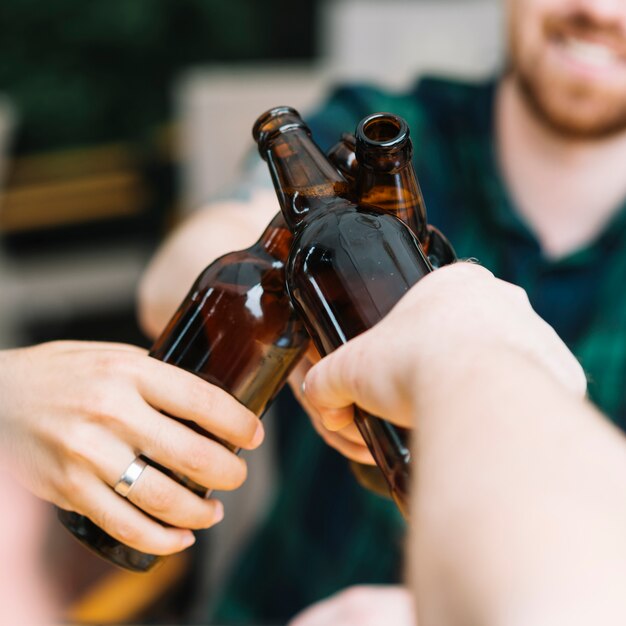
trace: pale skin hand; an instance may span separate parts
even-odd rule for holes
[[[626,504],[626,444],[622,434],[585,402],[583,372],[553,332],[532,312],[521,291],[500,282],[478,267],[445,268],[423,282],[383,323],[313,367],[307,379],[307,395],[328,422],[340,425],[350,418],[349,404],[354,403],[406,427],[416,425],[411,521],[413,535],[407,558],[420,624],[437,626],[550,624],[556,626],[626,623],[624,584],[626,577]],[[404,341],[393,339],[404,328]],[[456,309],[444,305],[455,301]]]
[[[415,626],[416,622],[413,601],[409,590],[399,586],[384,586],[355,586],[336,594],[329,598],[315,604],[303,611],[290,622],[288,626],[385,626],[389,625],[400,626]]]
[[[626,524],[626,444],[622,433],[551,375],[542,364],[508,345],[494,347],[471,371],[453,366],[440,386],[417,387],[422,397],[415,396],[415,470],[411,501],[412,536],[407,557],[411,584],[417,600],[419,621],[423,626],[461,626],[469,623],[490,626],[544,625],[558,626],[619,625],[626,623],[626,537],[624,531]]]
[[[113,485],[140,452],[161,465],[188,477],[204,487],[220,490],[237,489],[246,478],[246,463],[221,445],[160,412],[191,421],[237,447],[253,449],[262,442],[263,430],[260,420],[227,393],[189,373],[146,356],[145,351],[128,345],[62,341],[21,349],[0,352],[0,445],[23,483],[35,494],[61,507],[84,514],[118,540],[137,549],[154,554],[167,554],[183,550],[195,541],[190,529],[207,528],[221,520],[223,511],[220,501],[202,499],[152,467],[146,467],[126,500],[114,492]],[[149,518],[146,513],[171,526],[166,527]]]
[[[305,379],[307,401],[325,428],[332,433],[342,433],[353,424],[352,404],[356,403],[365,410],[405,427],[413,427],[414,407],[411,400],[415,387],[415,375],[419,373],[420,388],[438,384],[450,366],[464,366],[470,371],[475,363],[494,347],[510,347],[540,364],[554,379],[580,397],[585,396],[586,380],[581,367],[551,327],[534,313],[523,290],[497,279],[486,269],[470,263],[458,263],[452,266],[440,269],[420,281],[378,325],[328,356],[309,372]],[[348,457],[356,444],[352,438],[338,437],[327,441]]]

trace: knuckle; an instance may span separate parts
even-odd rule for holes
[[[91,429],[82,424],[80,425],[75,425],[67,432],[67,436],[63,440],[61,446],[66,456],[70,459],[83,465],[89,464],[93,456],[94,446],[97,445],[97,441],[93,434]],[[66,474],[66,480],[70,480],[74,478],[75,473],[70,471]]]
[[[66,468],[61,477],[57,481],[57,490],[69,500],[75,500],[84,492],[84,480],[81,472],[75,470],[75,468]]]
[[[93,363],[97,374],[104,375],[109,375],[117,370],[120,364],[120,360],[118,354],[112,350],[103,350],[95,353]]]
[[[151,509],[157,513],[167,513],[173,509],[177,500],[174,488],[172,486],[159,483],[157,484],[153,483],[147,496]]]
[[[241,421],[241,425],[239,429],[239,433],[241,440],[247,444],[251,443],[257,430],[258,424],[258,419],[251,414],[243,417]]]
[[[101,386],[97,386],[86,396],[78,399],[78,409],[90,422],[101,424],[106,424],[110,422],[115,414],[111,406],[111,395],[107,392],[105,388]]]
[[[365,358],[365,356],[361,347],[357,347],[356,351],[353,358],[347,361],[346,375],[349,388],[357,400],[361,398],[365,387],[367,386],[367,377],[364,378],[362,368],[364,363],[368,362]]]
[[[145,379],[146,374],[145,367],[149,362],[144,355],[126,351],[115,356],[115,373],[129,379],[134,379],[139,378],[143,375]]]
[[[132,545],[138,542],[142,534],[134,524],[124,519],[113,519],[107,512],[104,516],[106,525],[104,526],[105,530],[110,529],[111,532],[117,536],[122,543]]]
[[[201,507],[199,507],[197,513],[194,517],[194,521],[190,523],[188,521],[188,527],[195,530],[199,530],[211,527],[216,523],[216,510],[214,505],[209,501],[202,501]]]
[[[204,442],[197,442],[189,445],[185,450],[184,463],[186,472],[192,473],[193,475],[197,475],[203,472],[206,468],[209,451],[207,449],[207,444]]]
[[[198,412],[202,414],[212,414],[219,411],[219,389],[192,375],[185,372],[183,373],[188,374],[184,377],[185,385],[185,394],[190,406]]]
[[[246,481],[248,472],[247,463],[242,459],[235,457],[235,461],[224,475],[222,490],[235,490],[242,486],[245,481]]]

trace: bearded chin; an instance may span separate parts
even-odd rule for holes
[[[603,139],[626,132],[626,95],[620,104],[609,108],[606,102],[615,99],[615,94],[606,94],[605,103],[592,107],[588,104],[593,98],[598,102],[601,98],[592,92],[593,87],[585,85],[567,87],[539,80],[536,76],[530,77],[525,72],[513,70],[513,75],[523,99],[536,118],[554,133],[568,139]]]

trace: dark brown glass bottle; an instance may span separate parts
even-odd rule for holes
[[[308,338],[303,324],[295,313],[285,289],[285,264],[293,237],[280,212],[272,221],[256,244],[245,250],[225,255],[206,268],[196,281],[186,298],[150,352],[153,357],[192,372],[227,391],[258,416],[262,414],[286,381],[289,374],[307,349]],[[140,552],[121,543],[106,533],[87,518],[76,513],[60,510],[61,521],[78,539],[101,556],[119,566],[135,571],[148,571],[161,557]],[[207,489],[152,463],[202,497],[208,496]],[[193,423],[186,422],[192,429],[216,439]]]
[[[344,175],[348,175],[354,190],[354,196],[359,202],[371,204],[395,214],[413,230],[434,267],[441,267],[457,260],[454,249],[448,240],[438,229],[427,222],[427,214],[423,196],[412,163],[413,149],[408,126],[401,117],[388,113],[375,113],[364,118],[357,127],[356,136],[344,133],[341,139],[329,152],[329,157],[333,163]]]
[[[356,181],[359,169],[356,154],[356,139],[354,134],[343,132],[341,138],[327,153],[328,158],[341,173],[348,182],[355,193]]]
[[[328,155],[340,168],[342,172],[347,168],[353,180],[354,196],[357,201],[374,205],[399,217],[411,228],[418,238],[433,267],[440,267],[456,260],[456,256],[450,243],[439,230],[427,223],[427,213],[423,197],[412,163],[413,149],[409,128],[405,120],[391,113],[376,113],[365,117],[357,126],[354,136],[343,134],[341,140]],[[353,463],[352,469],[360,484],[377,493],[384,493],[386,485],[377,468]],[[403,440],[408,441],[408,433],[398,430]]]
[[[295,235],[286,270],[287,288],[296,309],[300,314],[320,354],[327,354],[379,322],[409,289],[432,269],[415,235],[400,219],[370,205],[358,205],[348,199],[350,192],[349,185],[311,138],[310,132],[296,111],[288,107],[278,107],[262,115],[255,124],[253,134],[262,156],[267,162],[285,219]],[[410,450],[391,424],[357,409],[355,415],[357,425],[388,483],[392,495],[403,513],[407,513]]]

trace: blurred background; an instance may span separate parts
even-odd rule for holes
[[[489,76],[503,62],[500,0],[149,0],[100,1],[96,0],[15,0],[0,4],[0,349],[62,338],[123,341],[147,345],[135,321],[134,304],[136,285],[148,259],[173,225],[214,196],[232,188],[243,159],[251,150],[250,126],[261,111],[278,104],[289,104],[306,112],[314,109],[334,83],[365,80],[402,90],[424,72],[471,77]],[[147,623],[192,620],[194,601],[215,592],[215,571],[206,575],[205,541],[192,554],[170,561],[150,579],[117,572],[84,551],[56,524],[50,524],[47,560],[53,594],[67,619],[89,622],[143,621]],[[219,540],[211,568],[227,561],[239,534]]]

